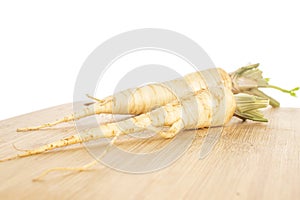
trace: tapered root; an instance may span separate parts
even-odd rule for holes
[[[201,128],[210,126],[209,116],[211,116],[209,109],[204,109],[207,103],[211,102],[211,98],[213,98],[208,91],[203,91],[196,95],[197,104],[193,104],[194,98],[190,97],[183,100],[180,105],[178,101],[172,102],[152,111],[115,123],[104,124],[97,128],[88,129],[80,133],[80,134],[64,138],[55,142],[45,145],[33,150],[29,150],[12,157],[6,158],[0,161],[1,162],[29,156],[45,152],[57,148],[105,137],[115,137],[111,144],[115,141],[118,136],[122,134],[128,134],[145,130],[151,128],[152,126],[157,127],[161,127],[166,126],[171,128],[167,132],[159,131],[158,132],[163,138],[172,138],[184,128]],[[261,113],[256,110],[268,106],[268,101],[269,100],[249,95],[243,95],[234,97],[230,90],[227,88],[225,96],[228,97],[226,107],[230,109],[225,114],[226,123],[232,116],[235,109],[235,101],[237,104],[236,110],[241,118],[258,121],[266,121]],[[181,116],[183,111],[185,116],[193,116],[194,110],[199,109],[200,115],[196,115],[193,117],[187,119],[191,120],[186,122]],[[191,108],[191,105],[198,105],[196,109]],[[185,127],[185,123],[190,124],[186,127]]]
[[[0,162],[2,162],[16,159],[24,157],[26,157],[42,153],[53,149],[62,147],[67,146],[73,144],[80,143],[83,141],[81,137],[77,135],[75,135],[73,136],[67,137],[63,139],[59,140],[55,142],[44,145],[36,149],[31,150],[27,150],[24,152],[11,157],[5,158],[0,160]]]
[[[128,134],[145,130],[147,126],[151,121],[149,118],[149,114],[143,114],[136,117],[131,118],[115,123],[104,124],[97,128],[93,128],[85,130],[79,134],[67,137],[62,139],[42,146],[36,149],[26,151],[22,153],[15,155],[17,156],[10,157],[0,160],[0,162],[17,159],[18,158],[30,156],[38,154],[57,148],[59,148],[78,143],[80,143],[101,138],[116,137],[112,139],[113,143],[120,134]]]
[[[71,171],[80,172],[84,171],[91,170],[90,168],[98,163],[98,162],[99,161],[96,160],[92,161],[92,162],[85,165],[81,167],[59,167],[53,168],[46,170],[43,172],[38,176],[31,181],[37,182],[35,181],[40,181],[46,176],[50,173],[52,172],[59,171]]]
[[[112,97],[109,97],[104,100],[100,100],[90,96],[87,97],[92,98],[95,100],[97,100],[94,105],[91,105],[86,107],[82,110],[73,114],[71,114],[60,119],[55,120],[57,121],[47,123],[37,126],[30,127],[20,128],[17,129],[17,132],[23,132],[40,130],[41,129],[55,126],[55,125],[68,122],[77,120],[93,115],[103,113],[111,113],[112,108],[110,107],[112,106],[111,101],[113,100]]]
[[[98,160],[95,160],[81,167],[59,167],[53,168],[46,170],[43,172],[37,177],[32,180],[35,181],[39,181],[41,180],[50,173],[52,172],[59,171],[71,171],[80,172],[90,170],[90,168],[97,164],[98,162]],[[102,153],[98,158],[99,159],[103,158],[109,150],[109,148],[113,145],[120,134],[116,134],[115,136],[106,147],[104,151]]]
[[[34,131],[39,130],[45,128],[52,127],[58,124],[68,122],[75,120],[75,118],[73,114],[68,116],[67,116],[63,118],[57,120],[53,122],[47,123],[37,126],[30,127],[20,128],[17,129],[17,132],[21,132]],[[79,119],[85,117],[85,115],[82,115],[83,116],[76,117]],[[88,115],[86,115],[86,116],[90,116]]]

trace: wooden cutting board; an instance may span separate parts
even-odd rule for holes
[[[191,146],[178,160],[168,167],[153,173],[135,174],[120,172],[100,164],[94,166],[93,170],[79,173],[71,172],[55,172],[48,175],[43,181],[37,182],[31,180],[43,171],[52,167],[70,167],[81,166],[88,163],[93,159],[86,149],[79,145],[21,159],[0,163],[0,175],[1,179],[0,192],[0,199],[51,199],[55,198],[78,199],[185,199],[300,199],[300,109],[288,108],[267,109],[264,114],[270,119],[267,124],[248,122],[243,123],[237,119],[233,120],[224,129],[221,137],[213,150],[205,159],[199,160],[200,147],[204,140],[208,130],[198,130]],[[31,149],[51,141],[76,133],[73,123],[66,124],[40,131],[23,133],[16,133],[16,128],[50,121],[71,112],[72,104],[67,104],[0,121],[0,151],[2,157],[16,154],[17,150],[13,148],[12,144],[22,149]],[[167,140],[157,137],[146,139],[136,138],[117,143],[120,147],[138,152],[150,151],[165,144]],[[103,146],[105,141],[100,140],[98,145]],[[125,163],[131,160],[124,160]]]

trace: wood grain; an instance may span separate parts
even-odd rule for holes
[[[88,163],[94,159],[82,145],[77,145],[26,158],[0,163],[0,175],[1,179],[0,192],[0,199],[51,199],[59,197],[65,199],[179,199],[300,199],[300,127],[299,123],[300,109],[288,108],[268,109],[264,112],[270,120],[267,124],[249,122],[243,123],[236,119],[226,126],[219,141],[211,153],[204,160],[199,160],[200,147],[208,130],[198,130],[196,136],[188,150],[175,162],[170,166],[153,173],[135,174],[120,172],[100,164],[94,167],[94,170],[79,173],[69,172],[56,172],[49,175],[41,182],[32,182],[32,178],[36,177],[44,170],[52,167],[73,166],[81,166]],[[72,123],[66,124],[40,131],[23,133],[17,133],[15,128],[47,122],[71,112],[72,104],[67,104],[8,119],[0,122],[0,146],[1,158],[18,153],[11,145],[15,144],[18,148],[30,149],[65,136],[77,133]],[[150,152],[167,144],[169,141],[155,136],[147,140],[140,138],[123,138],[116,144],[121,148],[128,151],[139,152]],[[94,148],[105,145],[105,141],[99,141],[99,144],[93,144]],[[129,160],[121,160],[125,162],[132,162]]]

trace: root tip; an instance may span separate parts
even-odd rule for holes
[[[5,159],[0,159],[0,162],[4,162],[17,159],[19,157],[17,156],[12,156],[14,157],[3,158]]]
[[[26,132],[39,130],[39,128],[32,127],[28,127],[26,128],[17,128],[16,132]]]
[[[28,128],[17,128],[16,132],[26,132],[35,130],[36,129]]]

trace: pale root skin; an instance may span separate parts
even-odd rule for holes
[[[84,109],[64,117],[53,122],[47,123],[37,126],[21,128],[17,129],[18,132],[32,131],[54,126],[58,124],[75,120],[96,114],[129,114],[136,115],[148,112],[157,107],[162,106],[172,101],[177,100],[185,96],[201,90],[206,90],[210,88],[222,86],[232,90],[233,94],[244,93],[265,98],[270,100],[270,106],[277,107],[280,105],[278,101],[262,92],[259,88],[271,88],[276,89],[296,97],[295,91],[299,90],[299,87],[289,90],[268,84],[268,79],[263,78],[262,73],[258,68],[259,64],[253,64],[241,68],[229,74],[220,68],[214,68],[192,73],[178,79],[167,81],[163,83],[150,84],[136,89],[128,89],[115,94],[104,99],[97,99],[90,96],[88,97],[96,101]],[[239,117],[239,112],[235,114]],[[248,119],[245,115],[243,119]]]
[[[32,181],[38,181],[51,172],[56,171],[76,171],[78,172],[88,170],[99,162],[97,160],[102,158],[120,135],[128,134],[145,130],[153,130],[164,138],[171,138],[184,129],[193,129],[224,125],[226,123],[230,120],[236,111],[239,111],[241,118],[246,117],[255,117],[263,122],[263,117],[257,109],[265,107],[268,105],[268,100],[263,99],[248,95],[238,96],[234,96],[230,89],[224,88],[215,88],[211,91],[206,90],[200,91],[192,95],[182,98],[180,102],[176,100],[163,106],[146,113],[118,122],[105,124],[101,125],[97,128],[93,128],[83,131],[79,134],[68,137],[62,139],[42,146],[36,149],[24,151],[25,152],[0,160],[0,162],[21,158],[38,154],[58,148],[68,146],[73,144],[80,143],[105,137],[113,137],[103,153],[95,160],[81,167],[59,167],[46,170]],[[162,131],[161,127],[168,127],[167,131]]]
[[[43,146],[33,150],[29,150],[12,157],[1,160],[4,161],[20,158],[42,153],[53,149],[93,140],[104,137],[113,137],[119,135],[128,134],[142,131],[148,129],[155,130],[153,129],[165,126],[170,128],[165,132],[159,131],[158,134],[165,138],[171,138],[184,129],[192,129],[203,128],[212,126],[218,126],[228,122],[233,116],[236,106],[234,97],[232,93],[229,89],[225,88],[224,91],[224,97],[223,101],[225,102],[224,108],[218,108],[219,104],[214,104],[213,100],[219,97],[205,90],[184,99],[179,103],[178,101],[174,101],[152,111],[115,123],[111,123],[100,125],[100,127],[88,129],[78,135],[73,135]],[[213,110],[224,110],[219,114]],[[216,117],[213,121],[212,116]]]
[[[148,112],[157,107],[163,106],[170,102],[202,90],[206,90],[211,87],[223,87],[231,89],[232,85],[230,77],[225,71],[219,68],[213,68],[189,74],[182,78],[176,79],[162,83],[151,84],[135,89],[128,89],[120,92],[101,100],[94,98],[92,99],[96,101],[96,103],[88,106],[83,110],[67,116],[52,122],[33,127],[20,128],[16,130],[21,132],[37,130],[48,127],[51,127],[61,123],[72,121],[96,114],[131,114],[136,115]]]
[[[265,107],[269,104],[268,98],[270,100],[270,104],[275,107],[280,105],[277,101],[261,92],[258,88],[263,87],[275,88],[295,96],[295,91],[299,89],[287,90],[267,84],[267,80],[262,78],[261,71],[257,70],[258,65],[251,65],[242,68],[229,75],[223,69],[211,69],[186,75],[184,78],[168,81],[161,84],[151,84],[135,89],[129,89],[118,93],[101,100],[91,97],[96,102],[81,111],[57,120],[53,122],[34,127],[21,128],[16,131],[30,131],[53,126],[62,123],[80,119],[91,115],[104,113],[111,114],[132,114],[137,116],[115,123],[100,125],[100,128],[94,128],[86,130],[79,135],[74,135],[40,147],[36,149],[26,151],[15,156],[0,160],[0,162],[38,154],[54,149],[103,137],[113,137],[107,149],[112,145],[119,135],[143,131],[147,129],[154,130],[159,130],[156,128],[164,126],[170,128],[166,131],[156,132],[165,138],[171,138],[184,129],[192,129],[223,125],[231,119],[234,115],[244,120],[248,119],[252,120],[265,122],[267,121],[257,109]],[[78,168],[55,168],[48,170],[41,174],[37,179],[41,178],[52,171],[63,170],[71,170],[82,171],[87,169],[98,162],[94,160],[92,163]],[[234,97],[232,91],[235,93],[245,93],[257,95],[263,98],[251,96],[240,96]]]
[[[111,123],[100,125],[100,127],[88,129],[79,134],[68,137],[62,139],[42,146],[36,149],[24,151],[25,152],[0,160],[0,162],[6,161],[38,154],[54,149],[88,141],[104,137],[114,137],[98,159],[105,155],[108,150],[114,143],[118,136],[142,131],[147,129],[156,131],[164,138],[171,138],[184,129],[190,129],[203,128],[213,126],[219,126],[228,122],[237,110],[240,114],[240,118],[250,118],[254,116],[254,120],[263,121],[263,116],[257,110],[257,109],[268,106],[268,100],[257,99],[255,96],[249,96],[235,97],[229,88],[215,88],[211,91],[203,90],[181,99],[180,102],[176,100],[163,106],[146,113],[134,117],[115,123]],[[55,171],[84,171],[97,164],[99,160],[95,160],[90,163],[81,167],[64,167],[52,168],[41,173],[34,181],[40,180],[49,173]],[[168,127],[168,131],[162,131],[158,127]]]

